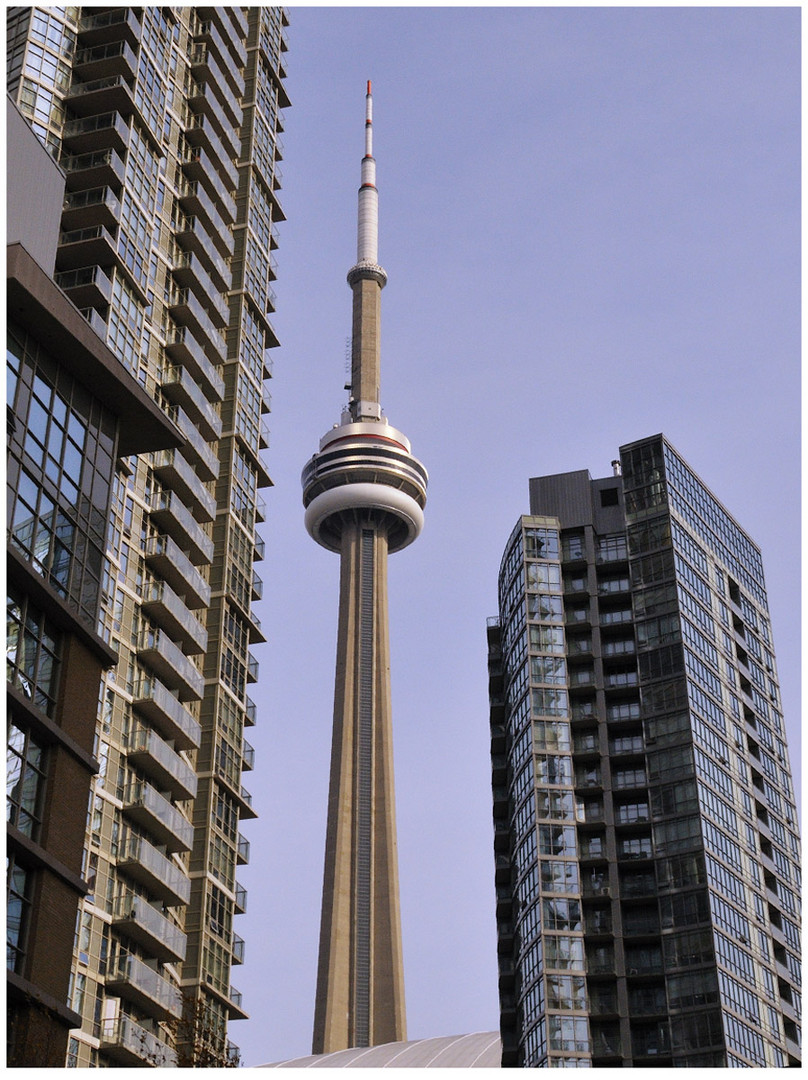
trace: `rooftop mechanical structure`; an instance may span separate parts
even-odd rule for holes
[[[388,277],[378,262],[378,195],[372,146],[372,93],[367,82],[365,144],[358,201],[357,263],[347,275],[353,298],[350,398],[338,424],[321,439],[319,448],[302,473],[306,528],[319,545],[339,553],[341,570],[334,717],[321,927],[313,1043],[314,1054],[406,1040],[394,802],[386,557],[415,541],[423,526],[428,472],[412,454],[408,439],[383,418],[380,402],[380,298]]]

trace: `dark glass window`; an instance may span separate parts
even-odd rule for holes
[[[18,727],[12,720],[9,725],[7,753],[7,821],[36,840],[40,821],[41,804],[45,781],[45,751],[29,733]]]

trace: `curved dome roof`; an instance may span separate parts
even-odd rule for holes
[[[263,1066],[267,1068],[290,1067],[316,1067],[337,1068],[360,1067],[376,1068],[393,1067],[422,1068],[426,1067],[501,1068],[501,1043],[498,1031],[457,1036],[446,1036],[406,1042],[396,1042],[368,1048],[357,1048],[298,1058]]]

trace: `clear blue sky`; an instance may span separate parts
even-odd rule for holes
[[[426,528],[418,542],[390,562],[392,674],[404,950],[410,1038],[496,1029],[498,1023],[489,766],[485,619],[496,612],[496,577],[503,547],[519,515],[528,511],[528,477],[583,468],[606,477],[620,444],[663,431],[762,548],[793,760],[798,769],[799,633],[800,86],[799,8],[290,8],[284,177],[276,327],[283,348],[274,351],[268,505],[264,602],[257,607],[270,643],[257,648],[259,725],[246,733],[257,750],[256,771],[244,776],[261,817],[243,828],[252,845],[251,864],[238,875],[249,891],[248,912],[236,924],[247,943],[247,963],[232,973],[252,1020],[230,1026],[247,1066],[310,1052],[330,748],[339,560],[313,543],[304,530],[298,475],[342,408],[351,299],[345,276],[355,258],[355,219],[367,78],[373,79],[380,215],[380,260],[390,276],[382,304],[382,405],[431,472]]]

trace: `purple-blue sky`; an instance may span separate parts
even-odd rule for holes
[[[345,275],[353,263],[366,79],[373,79],[380,215],[380,260],[390,276],[382,301],[382,405],[431,473],[426,527],[420,541],[390,561],[391,644],[402,915],[410,1038],[495,1029],[498,1024],[489,766],[485,619],[496,612],[496,577],[503,547],[519,515],[528,511],[528,477],[583,468],[605,477],[620,445],[662,430],[762,548],[792,756],[798,770],[799,651],[800,13],[799,8],[475,8],[292,7],[290,13],[285,150],[276,330],[269,470],[264,602],[257,607],[270,643],[257,648],[259,724],[246,734],[257,750],[256,772],[244,776],[261,818],[244,826],[253,854],[239,876],[249,891],[248,911],[236,926],[247,942],[247,963],[232,973],[252,1019],[230,1027],[247,1066],[310,1052],[330,748],[339,560],[310,541],[304,529],[298,474],[342,409],[351,302]]]

